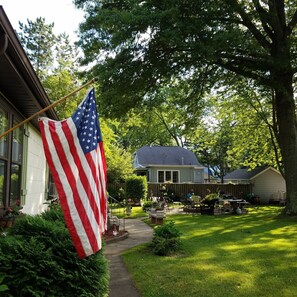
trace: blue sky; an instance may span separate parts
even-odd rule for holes
[[[16,31],[19,31],[19,27],[18,22],[20,21],[26,24],[27,19],[34,20],[38,17],[42,17],[46,19],[46,23],[50,23],[54,22],[54,33],[57,34],[64,32],[68,33],[72,41],[75,41],[77,37],[76,36],[75,32],[78,28],[78,24],[83,21],[83,11],[76,9],[72,3],[72,0],[0,0],[0,5],[2,5],[12,25]]]

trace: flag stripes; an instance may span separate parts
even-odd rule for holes
[[[58,193],[67,226],[78,254],[82,258],[97,252],[102,246],[101,236],[106,227],[106,170],[105,159],[102,140],[88,152],[84,151],[81,140],[78,136],[81,125],[74,121],[74,116],[60,122],[44,118],[40,119],[39,123],[42,134],[45,153]],[[85,112],[90,112],[87,108]],[[82,124],[86,123],[82,120]]]

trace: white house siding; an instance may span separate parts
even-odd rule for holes
[[[286,190],[285,183],[284,179],[280,174],[269,169],[261,174],[252,179],[253,188],[253,192],[254,194],[259,196],[260,198],[261,203],[268,203],[268,202],[272,195],[280,194],[281,196]]]
[[[46,205],[44,204],[45,198],[46,176],[46,161],[43,148],[41,136],[39,132],[33,126],[29,125],[29,129],[27,163],[27,168],[25,186],[26,191],[25,198],[25,202],[23,212],[27,214],[36,214],[40,213],[46,209]]]

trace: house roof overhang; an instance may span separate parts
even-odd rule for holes
[[[50,101],[25,52],[18,38],[18,37],[4,11],[2,6],[0,4],[0,91],[3,97],[7,100],[26,118],[36,113],[50,104]],[[42,115],[56,120],[58,119],[57,115],[53,109],[49,109]],[[34,118],[31,123],[38,128],[38,119]]]

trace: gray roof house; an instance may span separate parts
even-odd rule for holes
[[[285,199],[286,189],[285,181],[283,177],[278,170],[271,167],[263,166],[250,170],[247,168],[238,169],[228,174],[224,178],[224,183],[245,184],[251,184],[254,195],[259,196],[261,203],[266,203],[280,200]]]
[[[42,142],[38,125],[38,119],[34,118],[29,122],[0,139],[0,216],[8,207],[12,207],[21,202],[23,208],[23,212],[29,214],[36,214],[42,212],[46,207],[44,203],[48,195],[49,175],[43,150]],[[50,101],[33,68],[15,32],[8,19],[2,6],[0,4],[0,134],[1,134],[32,115],[49,105]],[[49,109],[43,115],[56,120],[57,116],[53,109]]]
[[[175,183],[204,183],[204,167],[198,161],[194,153],[184,148],[176,146],[143,146],[134,153],[134,163],[135,173],[139,175],[146,175],[149,183],[164,183],[168,182]]]

